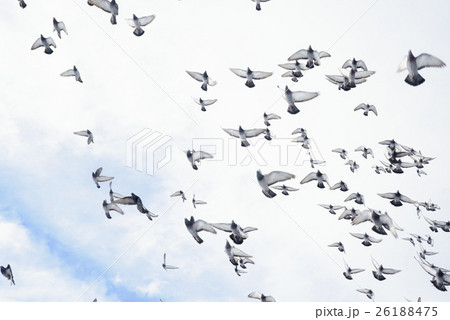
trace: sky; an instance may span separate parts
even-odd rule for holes
[[[407,52],[433,54],[445,62],[450,61],[450,47],[446,41],[450,3],[438,0],[423,6],[421,1],[354,0],[305,2],[290,0],[265,2],[259,12],[252,1],[185,0],[119,1],[118,25],[110,25],[109,14],[80,0],[29,0],[24,10],[14,1],[4,2],[0,17],[0,28],[4,45],[0,53],[0,146],[2,153],[0,160],[0,265],[11,264],[17,285],[11,287],[6,279],[0,280],[0,301],[147,301],[248,301],[247,294],[256,290],[273,296],[277,301],[367,301],[357,288],[372,288],[376,301],[403,301],[421,296],[423,301],[448,301],[447,293],[436,290],[414,258],[418,249],[400,238],[409,234],[431,234],[436,244],[426,249],[440,252],[428,260],[450,269],[448,234],[441,231],[432,234],[423,218],[417,219],[415,206],[394,207],[376,194],[399,191],[417,201],[432,200],[443,209],[423,214],[433,219],[448,221],[448,174],[445,166],[450,160],[448,149],[448,68],[420,70],[426,82],[415,88],[403,82],[407,72],[397,73],[397,67]],[[316,204],[347,205],[361,210],[365,207],[343,201],[352,191],[364,194],[367,207],[386,211],[404,230],[398,239],[382,235],[383,242],[366,248],[348,232],[372,233],[370,223],[353,226],[347,221],[340,221]],[[213,223],[231,222],[259,228],[238,248],[252,255],[256,265],[248,265],[248,272],[238,278],[224,251],[227,233],[200,233],[205,243],[197,244],[185,228],[184,219],[191,216]],[[384,159],[385,148],[377,142],[392,138],[436,158],[424,169],[428,174],[419,178],[412,168],[401,174],[375,174],[371,166]],[[333,184],[343,179],[351,189],[348,193],[317,188],[314,183],[300,185],[299,181],[312,171],[305,150],[291,142],[293,129],[304,127],[314,142],[314,154],[327,162],[318,168],[327,174]],[[107,182],[96,188],[90,174],[101,166],[105,176],[113,176],[113,191],[126,195],[137,193],[149,210],[160,216],[151,222],[131,206],[122,206],[125,215],[112,214],[112,220],[106,219],[101,203],[110,196]],[[152,174],[126,164],[130,156],[142,159],[142,143],[131,155],[127,146],[142,129],[155,131],[168,140],[154,155],[169,160]],[[309,47],[332,54],[296,83],[280,75],[286,71],[278,67],[295,51]],[[325,74],[338,74],[343,62],[354,57],[364,60],[370,70],[377,71],[367,82],[345,93],[326,80]],[[273,200],[263,196],[255,178],[258,168],[264,173],[279,169],[297,176],[284,184],[300,189],[287,197],[279,193]],[[270,144],[261,136],[251,139],[252,146],[243,148],[221,128],[264,128],[263,112],[280,114],[282,120],[273,120],[270,129],[275,138]],[[301,113],[290,115],[281,89],[287,84],[292,90],[319,91],[318,98],[298,104]],[[250,89],[229,68],[248,68],[275,73]],[[215,159],[203,161],[195,172],[183,152],[193,146],[214,153]],[[157,15],[141,37],[134,36],[125,19],[133,16]],[[385,266],[403,270],[381,282],[373,278],[371,256]],[[57,45],[52,56],[30,48],[41,33],[54,39]],[[218,84],[205,92],[185,71],[206,71]],[[361,168],[353,174],[332,148],[344,147]],[[349,282],[342,276],[344,260],[353,268],[367,269]],[[366,116],[352,110],[361,102],[375,105],[379,114]],[[69,34],[58,38],[52,27],[52,17],[64,22]],[[84,83],[59,75],[76,64]],[[203,113],[192,98],[219,99]],[[365,159],[353,149],[362,145],[373,148],[375,159]],[[95,143],[90,145],[73,131],[92,130]],[[163,254],[180,269],[166,271],[161,267]],[[345,255],[327,245],[342,240],[346,249]],[[187,194],[188,202],[169,196],[180,188]],[[195,209],[191,203],[192,195],[208,203]]]

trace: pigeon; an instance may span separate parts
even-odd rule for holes
[[[296,134],[300,134],[301,136],[306,137],[307,135],[307,131],[303,128],[299,128],[295,129],[292,133],[292,135]]]
[[[252,0],[252,2],[256,2],[256,10],[259,11],[261,10],[261,6],[260,3],[263,2],[267,2],[271,0]]]
[[[364,110],[363,114],[365,115],[363,116],[368,116],[368,112],[371,111],[377,116],[378,116],[377,110],[375,106],[374,105],[364,104],[366,103],[362,103],[355,107],[354,111],[363,110]]]
[[[316,171],[318,172],[312,172],[307,175],[300,183],[300,184],[304,184],[314,180],[316,180],[318,181],[317,186],[319,188],[324,188],[324,183],[326,183],[330,188],[330,185],[328,181],[328,178],[326,174],[320,172],[320,170]]]
[[[422,236],[414,234],[410,234],[411,236],[415,238],[418,243],[422,243],[422,241],[426,241],[427,240],[422,237]]]
[[[282,194],[286,195],[286,196],[290,194],[287,192],[292,192],[300,190],[298,189],[286,186],[284,184],[281,186],[273,186],[273,188],[278,190],[282,190]]]
[[[379,143],[379,144],[384,145],[386,145],[390,150],[395,151],[397,149],[403,147],[393,139],[390,140],[384,140],[380,142]]]
[[[408,70],[408,75],[404,81],[412,86],[417,86],[423,83],[426,80],[417,72],[421,69],[427,67],[445,67],[446,65],[445,63],[436,57],[426,53],[422,53],[416,57],[412,54],[411,50],[409,50],[408,54],[401,63],[398,67],[397,72]]]
[[[149,24],[155,19],[155,15],[146,16],[139,18],[134,14],[132,19],[125,19],[128,24],[128,25],[134,28],[133,34],[139,37],[143,35],[145,31],[141,28]]]
[[[276,302],[274,298],[271,296],[267,296],[257,291],[253,291],[247,296],[250,298],[252,298],[260,300],[262,302]]]
[[[352,193],[343,201],[345,202],[353,200],[358,204],[360,204],[364,205],[365,200],[363,195],[358,192],[354,193]]]
[[[267,126],[270,126],[269,120],[281,119],[281,117],[275,114],[271,113],[272,114],[267,114],[264,112],[263,116],[264,120],[264,124]]]
[[[204,201],[200,200],[196,200],[195,197],[195,193],[193,196],[192,202],[195,209],[196,207],[196,205],[199,204],[208,204]]]
[[[24,0],[18,0],[19,2],[20,7],[24,9],[25,9],[27,5]]]
[[[418,169],[416,171],[419,177],[421,177],[423,175],[427,175],[427,173],[425,171]]]
[[[3,276],[7,278],[7,279],[11,281],[11,284],[9,285],[15,285],[15,283],[13,275],[12,270],[9,264],[8,264],[6,268],[2,266],[0,266],[0,270]]]
[[[230,262],[234,265],[237,266],[239,265],[238,260],[236,260],[236,257],[242,257],[251,258],[252,256],[235,247],[230,245],[230,243],[226,239],[225,251],[228,257]]]
[[[373,275],[377,280],[382,281],[386,279],[383,274],[392,275],[397,273],[401,271],[402,270],[388,268],[384,268],[383,265],[379,264],[372,256],[372,262],[376,270],[371,272]]]
[[[92,177],[94,181],[95,185],[96,183],[97,188],[100,188],[100,186],[98,182],[104,182],[109,181],[115,178],[113,177],[101,176],[101,173],[103,169],[102,167],[101,167],[96,170],[96,171],[92,173]]]
[[[264,138],[269,141],[271,141],[272,140],[272,136],[271,131],[267,128],[266,127]]]
[[[359,165],[355,162],[357,161],[349,160],[345,163],[345,165],[349,165],[350,167],[351,172],[353,172],[354,173],[358,168],[359,170]]]
[[[339,189],[344,192],[348,191],[349,190],[347,184],[343,181],[341,179],[341,181],[337,183],[330,187],[331,190],[334,190]]]
[[[186,155],[194,170],[198,170],[198,165],[197,167],[196,162],[200,162],[200,160],[204,159],[213,158],[213,156],[212,155],[208,153],[203,151],[187,150],[186,153]]]
[[[112,17],[111,15],[110,21],[113,25],[117,24],[116,16],[118,16],[118,5],[115,0],[111,0],[111,2],[107,0],[88,0],[87,2],[89,6],[94,6],[94,5],[99,8],[106,12],[111,13]]]
[[[152,217],[158,217],[158,215],[154,214],[151,212],[144,206],[142,201],[140,197],[133,193],[131,193],[131,196],[120,196],[116,201],[115,199],[112,203],[120,204],[125,205],[136,205],[139,212],[146,215],[150,221],[151,219],[152,221]]]
[[[87,140],[87,144],[94,143],[94,140],[92,132],[88,129],[86,130],[74,132],[75,135],[83,136],[88,138]]]
[[[298,82],[298,78],[303,77],[302,71],[310,69],[306,67],[306,65],[299,63],[297,59],[294,63],[289,63],[279,64],[280,67],[289,70],[289,71],[283,74],[282,77],[291,77],[291,81]]]
[[[398,191],[394,193],[378,193],[379,196],[383,198],[389,199],[393,199],[390,202],[392,205],[398,207],[403,205],[402,201],[403,202],[412,204],[416,204],[417,202],[403,195]]]
[[[363,70],[364,71],[368,71],[368,69],[366,65],[363,60],[356,60],[355,58],[351,59],[353,60],[349,59],[343,64],[342,68],[347,69],[345,68],[350,68],[356,72],[358,68]]]
[[[198,232],[203,231],[205,231],[216,234],[216,232],[214,228],[209,224],[203,220],[200,219],[196,221],[192,215],[189,221],[186,217],[185,220],[185,225],[189,232],[192,236],[199,244],[203,243],[203,241],[198,234]]]
[[[373,152],[371,148],[367,148],[363,146],[361,146],[357,148],[356,147],[355,152],[361,151],[359,152],[362,152],[363,157],[367,159],[367,156],[370,155],[371,155],[373,159],[374,157],[374,156]]]
[[[56,48],[56,45],[54,41],[51,37],[45,38],[41,33],[40,38],[39,38],[34,42],[31,48],[31,50],[34,50],[40,47],[45,47],[45,51],[43,51],[47,54],[52,54],[53,52],[53,50],[49,47],[54,46],[52,47]]]
[[[330,204],[331,205],[321,204],[317,204],[320,206],[328,210],[328,212],[334,215],[336,214],[336,210],[344,209],[346,207],[342,206],[334,206]]]
[[[310,149],[310,143],[311,141],[306,134],[304,135],[302,135],[290,141],[298,143],[302,143],[302,147],[306,149]]]
[[[428,211],[433,211],[440,210],[440,207],[436,204],[431,202],[431,200],[427,201],[429,202],[419,202],[419,205],[423,207]]]
[[[112,190],[112,182],[111,180],[109,185],[110,187],[109,196],[110,194],[110,201],[113,202],[117,197],[117,199],[122,198],[124,198],[124,196],[120,194],[116,193]]]
[[[308,154],[310,158],[310,162],[311,168],[315,169],[315,165],[321,165],[326,163],[325,161],[314,159],[313,158],[310,152],[308,152]],[[303,144],[307,143],[308,150],[310,145],[309,143],[309,139],[303,141]],[[304,147],[306,146],[301,145]]]
[[[295,175],[286,172],[280,171],[273,171],[265,175],[262,174],[261,170],[257,170],[257,179],[260,186],[264,195],[269,198],[272,198],[276,196],[276,193],[272,191],[269,187],[273,184],[287,180],[295,178]]]
[[[447,274],[450,270],[446,270],[446,269],[435,266],[422,258],[416,259],[418,258],[414,257],[419,263],[420,266],[429,274],[434,277],[430,281],[435,287],[436,288],[441,291],[447,291],[446,286],[450,285],[450,275]]]
[[[60,21],[59,23],[54,17],[53,19],[53,32],[57,32],[59,38],[61,39],[61,31],[64,31],[68,36],[68,33],[65,25],[64,22]]]
[[[349,91],[351,88],[355,88],[357,84],[365,83],[367,78],[375,73],[375,71],[360,71],[356,72],[352,69],[349,73],[344,69],[340,69],[342,75],[326,75],[327,80],[334,84],[337,84],[339,90]]]
[[[246,263],[255,264],[254,261],[247,257],[240,257],[238,261],[240,267],[244,269],[248,268],[244,265],[248,264]]]
[[[433,247],[434,245],[434,239],[429,235],[425,235],[427,243]]]
[[[180,190],[181,191],[177,191],[175,192],[171,195],[170,196],[172,197],[181,196],[183,201],[183,203],[186,199],[184,192]]]
[[[311,45],[306,49],[302,49],[296,52],[289,57],[288,60],[291,61],[302,59],[306,59],[307,60],[306,67],[309,68],[314,68],[314,65],[319,66],[321,63],[321,58],[330,57],[332,56],[327,52],[323,51],[318,52],[317,50],[313,50],[311,46]]]
[[[353,220],[358,214],[359,216],[360,210],[352,208],[350,209],[346,209],[348,208],[344,207],[345,209],[343,213],[338,217],[338,220],[343,220],[341,219],[349,220]]]
[[[201,89],[205,91],[207,91],[207,86],[214,86],[218,83],[217,82],[212,80],[208,75],[206,71],[202,74],[202,73],[190,71],[186,71],[191,77],[200,82],[202,82]]]
[[[234,270],[237,275],[240,276],[242,275],[240,274],[247,273],[247,271],[240,269],[239,269],[237,265],[236,265]]]
[[[121,214],[122,215],[124,215],[124,213],[120,207],[117,204],[113,203],[108,203],[106,202],[108,201],[104,200],[102,205],[105,212],[106,217],[109,219],[111,219],[110,210],[115,211]]]
[[[340,252],[344,252],[345,254],[344,244],[343,246],[342,242],[338,241],[340,242],[335,242],[327,246],[330,247],[337,247]]]
[[[167,271],[169,269],[179,269],[179,268],[175,266],[169,265],[166,264],[166,253],[164,253],[163,258],[163,262],[162,267],[165,268],[163,269]]]
[[[284,99],[287,101],[289,105],[287,111],[291,114],[296,114],[301,111],[296,107],[295,102],[301,102],[308,101],[312,99],[317,97],[319,94],[319,92],[315,92],[297,91],[294,92],[289,89],[288,86],[285,86],[284,93]]]
[[[403,162],[399,159],[392,163],[390,163],[390,164],[383,161],[380,162],[393,172],[397,174],[401,174],[404,173],[403,168],[410,168],[416,166],[412,163]]]
[[[76,66],[73,66],[73,69],[70,69],[60,74],[60,76],[66,77],[73,76],[75,77],[75,80],[81,83],[83,83],[82,78],[81,80],[80,74]]]
[[[353,274],[359,273],[365,271],[365,269],[360,269],[356,268],[354,269],[350,268],[344,260],[345,268],[345,272],[343,272],[344,277],[349,280],[353,280],[352,275]]]
[[[382,239],[373,238],[366,233],[365,234],[355,233],[349,233],[353,236],[359,239],[363,239],[362,245],[363,244],[365,246],[371,246],[373,242],[374,243],[378,243],[382,241]]]
[[[431,231],[438,233],[436,232],[438,232],[438,228],[439,222],[435,220],[432,220],[424,216],[424,218],[430,225],[429,227]]]
[[[257,80],[264,79],[270,77],[273,73],[274,72],[253,71],[248,67],[247,70],[244,70],[236,68],[230,68],[231,71],[238,76],[246,79],[246,81],[245,85],[250,88],[256,87],[253,81],[253,80]]]
[[[91,301],[93,302],[98,302],[97,298],[94,298],[95,299]]]
[[[374,225],[372,229],[375,232],[379,234],[386,235],[384,228],[388,229],[396,239],[398,237],[397,230],[402,231],[404,230],[396,224],[387,213],[383,214],[379,211],[374,210],[369,208],[369,210],[365,210],[359,213],[352,221],[351,225],[357,225],[367,221],[371,221]]]
[[[356,289],[357,291],[366,295],[369,299],[374,300],[374,296],[375,296],[374,292],[370,289]]]
[[[238,130],[232,129],[226,129],[222,128],[223,130],[231,136],[238,138],[240,138],[242,147],[246,147],[250,146],[250,144],[247,139],[248,138],[256,137],[257,136],[266,132],[266,129],[252,129],[244,130],[240,125]]]
[[[407,238],[401,238],[404,240],[409,241],[415,248],[415,243],[413,238],[409,237]]]
[[[232,239],[235,244],[242,244],[244,240],[248,238],[248,234],[246,233],[258,230],[257,228],[253,227],[249,227],[243,228],[232,220],[232,222],[230,223],[210,223],[210,225],[217,229],[227,232],[231,232],[230,238]]]
[[[202,98],[196,99],[194,97],[194,100],[197,104],[201,106],[201,111],[207,111],[205,107],[213,104],[218,101],[216,100],[218,99],[203,100]]]
[[[333,149],[332,152],[334,152],[339,153],[340,157],[345,160],[347,159],[348,153],[345,149],[339,148],[335,148],[337,149]]]
[[[382,172],[386,173],[387,172],[385,168],[381,166],[375,165],[371,167],[374,168],[376,173],[379,174]]]

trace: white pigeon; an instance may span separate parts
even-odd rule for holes
[[[52,47],[56,48],[56,44],[52,38],[50,37],[46,38],[41,34],[39,38],[34,42],[31,48],[31,50],[34,50],[40,47],[45,47],[45,51],[43,51],[47,54],[52,54],[53,52],[53,50],[49,47],[54,46]]]
[[[83,83],[82,79],[81,78],[80,74],[76,66],[73,66],[73,68],[61,73],[60,76],[67,77],[74,76],[76,81]]]
[[[202,82],[201,89],[205,91],[207,91],[207,86],[214,86],[218,83],[217,82],[212,80],[208,75],[206,71],[203,74],[198,72],[190,71],[186,71],[192,78],[200,82]]]
[[[446,65],[444,62],[436,57],[426,53],[422,53],[416,57],[412,54],[411,50],[409,50],[408,55],[403,59],[398,68],[397,73],[408,69],[408,75],[405,79],[405,82],[413,86],[417,86],[423,83],[426,80],[417,72],[421,69],[427,67],[445,67]]]
[[[61,31],[64,31],[68,36],[68,33],[65,25],[64,22],[60,21],[59,22],[55,19],[57,18],[53,18],[53,32],[57,32],[59,38],[61,39]]]
[[[266,132],[266,129],[252,129],[244,130],[240,125],[238,130],[234,129],[227,129],[223,128],[224,131],[230,135],[237,138],[240,138],[242,147],[246,147],[250,146],[250,144],[247,139],[248,138],[256,137],[257,136]]]
[[[270,77],[273,73],[274,72],[253,71],[248,67],[247,70],[240,69],[236,68],[230,68],[231,71],[238,76],[246,79],[246,81],[245,85],[250,88],[251,88],[255,87],[253,80],[257,80],[264,79]]]
[[[110,23],[114,25],[117,24],[116,16],[118,16],[118,5],[115,0],[111,0],[111,2],[107,0],[88,0],[87,2],[89,6],[94,6],[94,5],[99,8],[106,12],[111,13]]]
[[[134,34],[139,37],[143,35],[145,31],[141,28],[151,23],[155,18],[155,15],[146,16],[138,18],[135,14],[133,14],[133,18],[129,19],[125,19],[129,26],[130,26],[134,28],[133,34]]]
[[[194,170],[198,170],[198,165],[197,167],[196,163],[203,159],[213,158],[213,156],[212,155],[208,153],[203,151],[188,150],[185,152],[189,162],[190,162]]]
[[[163,262],[162,267],[167,271],[169,269],[179,269],[178,267],[166,264],[166,253],[164,253],[163,258]]]
[[[94,140],[93,135],[91,131],[87,129],[88,130],[78,131],[73,133],[76,135],[83,136],[88,138],[87,140],[87,144],[94,143]]]
[[[189,232],[196,241],[200,244],[204,241],[202,240],[198,234],[198,232],[203,231],[205,231],[216,234],[217,233],[215,229],[209,224],[203,220],[199,219],[200,220],[195,220],[193,216],[191,216],[190,220],[189,220],[185,218],[185,225]]]
[[[319,92],[315,92],[297,91],[294,92],[289,89],[288,86],[285,86],[284,93],[284,99],[289,103],[287,111],[292,114],[296,114],[301,111],[296,107],[295,102],[303,102],[308,101],[315,98],[319,96]]]
[[[257,179],[260,186],[264,195],[269,198],[272,198],[276,196],[276,193],[272,191],[269,187],[273,184],[287,180],[295,178],[295,175],[286,172],[280,171],[273,171],[267,174],[266,175],[262,174],[261,170],[257,170]]]
[[[213,104],[218,101],[216,100],[218,99],[214,99],[204,100],[201,98],[198,99],[194,98],[194,100],[197,104],[201,106],[201,111],[207,111],[205,107]]]

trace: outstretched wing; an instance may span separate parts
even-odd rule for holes
[[[281,171],[273,171],[268,174],[265,175],[265,179],[267,183],[269,186],[276,183],[294,178],[296,177],[294,176],[296,175]]]
[[[217,229],[227,232],[232,232],[231,225],[230,223],[210,223],[210,225]]]
[[[242,69],[234,68],[230,68],[230,72],[231,71],[235,74],[240,77],[245,78],[247,77],[247,71]]]
[[[441,60],[436,57],[426,53],[423,53],[416,57],[416,61],[417,67],[419,70],[426,67],[443,67],[447,65]]]
[[[186,71],[191,77],[198,81],[203,82],[203,74],[199,73],[200,72]]]
[[[222,128],[225,132],[234,137],[238,138],[240,137],[239,135],[239,131],[234,129],[230,129]]]
[[[292,97],[295,102],[302,102],[310,100],[318,96],[319,94],[319,92],[311,92],[299,91],[295,91],[297,92],[292,92]]]
[[[264,79],[269,77],[274,73],[272,72],[255,71],[252,74],[252,78],[257,80]]]
[[[72,69],[70,69],[66,71],[61,73],[60,76],[68,77],[71,76],[75,76],[76,74],[74,70]]]
[[[151,15],[149,16],[145,16],[138,19],[139,23],[141,26],[145,26],[149,24],[155,19],[155,15]]]
[[[248,130],[244,130],[245,134],[246,137],[248,138],[255,137],[261,134],[266,132],[266,129],[250,129]]]
[[[193,160],[196,161],[197,161],[208,158],[212,158],[214,157],[210,154],[206,152],[202,151],[195,151],[192,155]]]
[[[215,234],[216,232],[216,231],[211,225],[204,221],[199,219],[198,221],[197,219],[193,226],[197,232],[201,231],[205,231],[210,232]]]

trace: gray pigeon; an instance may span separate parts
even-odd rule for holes
[[[183,191],[179,190],[180,191],[177,191],[169,196],[173,197],[180,196],[181,196],[183,201],[183,203],[186,199],[185,195]]]
[[[291,55],[288,59],[290,61],[302,59],[306,59],[307,60],[306,67],[309,68],[314,68],[314,65],[319,66],[321,63],[320,59],[323,58],[327,57],[331,57],[331,56],[328,52],[322,51],[318,52],[317,50],[313,50],[311,46],[311,45],[306,49],[302,49],[298,51]]]
[[[348,153],[345,149],[339,148],[335,148],[337,149],[333,149],[332,152],[334,152],[339,153],[340,157],[345,160],[346,158],[347,160]]]
[[[365,200],[363,195],[358,192],[354,193],[352,193],[344,200],[345,202],[353,200],[358,204],[360,204],[364,205]]]
[[[192,202],[195,209],[196,207],[196,205],[201,204],[208,204],[204,201],[200,200],[196,200],[195,197],[195,193],[193,196]]]
[[[330,247],[337,247],[340,252],[344,252],[345,254],[344,244],[343,246],[342,242],[338,241],[340,242],[335,242],[327,246]]]
[[[57,32],[59,38],[61,39],[61,31],[64,31],[68,36],[68,33],[65,25],[64,22],[60,21],[59,23],[54,17],[53,19],[53,32]]]
[[[368,116],[368,112],[371,111],[377,116],[378,116],[377,110],[375,106],[374,105],[364,104],[366,103],[362,103],[355,107],[354,111],[363,110],[364,110],[363,114],[365,115],[363,116]]]
[[[75,135],[83,136],[88,138],[87,140],[88,146],[90,143],[94,143],[94,140],[92,132],[88,129],[86,130],[74,132]]]
[[[256,87],[253,81],[253,80],[257,80],[264,79],[270,77],[273,73],[274,72],[253,71],[248,67],[247,70],[244,70],[236,68],[230,68],[231,71],[238,76],[246,79],[246,81],[245,85],[250,88]]]
[[[320,206],[328,210],[328,212],[334,215],[336,214],[336,210],[344,209],[346,207],[342,206],[336,206],[329,204],[331,205],[321,204],[317,204]]]
[[[232,239],[235,244],[242,244],[244,240],[248,238],[248,234],[246,233],[258,230],[257,228],[253,227],[249,227],[243,228],[232,220],[232,222],[230,223],[210,223],[210,225],[217,229],[227,232],[231,232],[230,238]]]
[[[178,267],[166,264],[166,253],[164,253],[163,258],[163,262],[162,267],[167,271],[169,269],[178,269]]]
[[[232,129],[225,129],[223,128],[224,131],[230,135],[237,138],[240,138],[242,147],[246,147],[250,146],[250,144],[247,140],[247,138],[250,138],[255,137],[266,132],[266,129],[252,129],[244,130],[240,125],[238,130]]]
[[[387,213],[383,214],[379,211],[371,209],[368,210],[365,210],[359,213],[352,221],[351,225],[357,225],[364,222],[369,221],[373,223],[374,225],[372,229],[375,232],[379,234],[386,235],[384,228],[388,229],[396,239],[398,237],[397,230],[402,231],[404,230],[397,225]]]
[[[405,82],[413,86],[417,86],[423,83],[425,80],[417,71],[427,67],[445,67],[446,65],[444,62],[436,57],[426,53],[423,53],[415,57],[410,50],[407,55],[402,61],[397,70],[397,73],[408,69],[408,75],[405,79]]]
[[[106,12],[111,13],[112,17],[111,15],[110,21],[113,25],[117,24],[116,16],[118,16],[118,5],[115,0],[111,0],[111,3],[107,0],[87,0],[88,5],[92,6],[96,5],[95,6],[101,9]]]
[[[213,156],[212,155],[208,153],[203,151],[187,150],[186,153],[186,155],[194,170],[198,170],[198,165],[197,167],[196,162],[200,162],[200,160],[204,159],[213,158]]]
[[[40,47],[45,47],[45,51],[43,51],[47,54],[52,54],[53,52],[53,50],[49,47],[54,46],[52,47],[56,48],[56,45],[54,41],[51,37],[46,38],[41,34],[39,38],[34,42],[31,48],[31,50],[34,50]]]
[[[142,201],[140,197],[133,193],[131,193],[131,196],[121,196],[117,194],[118,198],[111,203],[113,203],[125,205],[136,205],[139,212],[146,215],[149,220],[152,220],[152,217],[158,217],[158,215],[154,214],[151,212],[144,206]]]
[[[403,205],[402,201],[403,202],[412,204],[416,204],[417,202],[403,195],[398,191],[394,193],[378,193],[379,196],[383,198],[384,198],[392,200],[389,202],[394,206],[398,207]]]
[[[151,23],[155,18],[155,15],[146,16],[139,18],[134,14],[132,19],[125,19],[128,24],[128,25],[134,28],[133,34],[139,37],[143,35],[145,31],[141,28]]]
[[[11,284],[9,285],[15,285],[15,283],[13,275],[12,270],[9,264],[8,264],[6,268],[2,266],[0,266],[0,270],[3,276],[7,278],[7,279],[11,281]]]
[[[113,203],[108,203],[106,202],[108,201],[104,200],[102,205],[105,212],[106,217],[109,219],[111,219],[110,211],[115,211],[121,214],[122,215],[124,215],[124,213],[120,207],[117,204]]]
[[[81,80],[80,74],[76,66],[73,66],[73,69],[70,69],[60,74],[60,76],[66,77],[73,76],[75,77],[75,80],[81,83],[83,83],[82,78]]]
[[[250,298],[257,299],[261,301],[262,302],[276,302],[274,298],[271,296],[267,296],[257,291],[253,291],[247,296]]]
[[[298,82],[298,78],[303,77],[302,71],[310,69],[306,67],[306,65],[299,63],[297,59],[294,63],[289,63],[279,64],[279,66],[285,69],[289,70],[289,71],[283,74],[282,77],[291,77],[291,81]]]
[[[280,116],[273,113],[269,114],[268,114],[264,112],[263,116],[264,120],[264,124],[267,126],[270,126],[269,120],[281,119],[281,117]]]
[[[282,190],[282,194],[287,195],[285,196],[289,195],[289,192],[292,192],[300,190],[298,189],[286,186],[284,184],[281,186],[273,186],[273,188],[278,190]]]
[[[191,216],[190,220],[189,220],[185,218],[185,225],[189,232],[196,241],[197,241],[200,245],[203,241],[198,234],[198,232],[203,231],[205,231],[216,234],[216,232],[214,228],[209,224],[203,220],[195,220],[193,216]]]
[[[186,71],[192,78],[200,82],[202,82],[201,89],[205,91],[207,91],[207,86],[214,86],[218,83],[217,82],[212,80],[208,75],[206,71],[204,71],[203,75],[202,73],[191,71]]]
[[[382,241],[382,239],[373,238],[366,233],[365,234],[355,233],[349,233],[353,236],[359,239],[361,239],[363,240],[362,244],[365,246],[371,246],[373,242],[374,243],[378,243]]]
[[[371,148],[367,148],[363,146],[361,146],[357,148],[356,147],[355,152],[362,152],[363,157],[367,159],[367,156],[370,155],[371,155],[373,159],[374,157],[374,156],[373,152]]]
[[[218,101],[216,100],[218,99],[203,100],[202,98],[196,99],[194,97],[194,100],[197,104],[201,106],[201,111],[207,111],[205,107],[213,104]]]
[[[301,111],[296,107],[295,102],[301,102],[308,101],[315,98],[319,95],[319,92],[315,92],[297,91],[294,92],[289,89],[288,86],[285,86],[284,93],[284,99],[289,103],[287,111],[292,114],[296,114]]]
[[[354,269],[350,268],[344,260],[345,268],[345,272],[343,272],[344,277],[349,280],[353,280],[352,275],[353,274],[359,273],[365,271],[365,269],[361,269],[355,268]]]
[[[366,295],[369,299],[374,300],[374,296],[375,296],[374,292],[370,289],[365,289],[365,288],[363,289],[356,289],[357,291]]]
[[[366,65],[363,60],[356,60],[354,57],[353,59],[349,59],[343,64],[342,68],[350,68],[354,70],[356,72],[358,68],[364,70],[362,71],[367,71],[368,69]]]
[[[300,184],[304,184],[314,180],[318,181],[317,186],[319,188],[324,188],[324,183],[325,183],[330,187],[328,179],[328,176],[325,174],[320,172],[320,170],[316,171],[318,172],[312,172],[305,177],[300,183]]]
[[[373,275],[377,280],[382,281],[386,279],[383,274],[392,275],[397,273],[401,271],[402,270],[388,268],[384,268],[383,265],[379,264],[372,256],[372,262],[376,270],[371,272]]]
[[[92,172],[92,177],[95,184],[96,184],[97,188],[100,188],[100,186],[98,182],[104,182],[109,181],[115,178],[113,177],[101,176],[102,170],[103,170],[102,167],[100,167],[94,172]]]
[[[261,170],[257,170],[257,179],[260,186],[264,195],[269,198],[272,198],[276,196],[276,193],[272,191],[269,187],[273,184],[287,180],[295,178],[295,175],[286,172],[280,171],[273,171],[265,175],[262,174]]]

